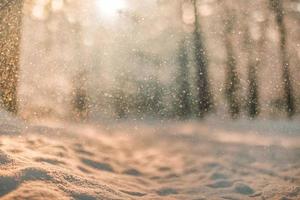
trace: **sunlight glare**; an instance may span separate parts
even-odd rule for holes
[[[98,9],[101,15],[107,17],[113,17],[120,11],[125,8],[126,8],[126,1],[124,0],[97,0],[96,4]]]

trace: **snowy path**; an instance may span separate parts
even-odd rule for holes
[[[111,126],[66,126],[62,128],[48,128],[44,126],[35,126],[25,130],[20,134],[0,134],[0,199],[69,199],[82,200],[105,199],[249,199],[300,199],[300,135],[296,133],[299,127],[295,127],[295,133],[288,135],[275,133],[271,134],[265,130],[259,133],[247,130],[242,131],[236,127],[229,129],[223,125],[215,126],[209,123],[203,124],[193,122],[181,123],[169,123],[147,125],[142,123],[129,124],[121,123]]]

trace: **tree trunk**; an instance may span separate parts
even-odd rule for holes
[[[23,1],[19,0],[9,1],[8,0],[0,2],[0,56],[0,88],[1,106],[10,112],[15,113],[17,112],[17,87],[19,68],[20,49],[21,33],[21,27],[22,13]]]
[[[89,112],[89,104],[90,102],[87,89],[87,72],[84,70],[81,71],[83,72],[78,72],[74,78],[73,81],[73,96],[72,100],[74,116],[75,116],[75,120],[82,121],[87,120]]]
[[[194,6],[195,26],[194,35],[195,59],[197,67],[196,69],[197,77],[198,102],[198,106],[199,112],[198,114],[200,118],[203,118],[207,112],[209,112],[212,108],[212,99],[209,85],[208,76],[207,66],[208,66],[206,54],[206,52],[204,48],[203,41],[200,28],[199,21],[197,5],[197,0],[193,0]]]
[[[188,72],[189,74],[188,65],[188,61],[186,49],[185,44],[185,38],[184,38],[181,43],[180,47],[179,48],[179,68],[178,72],[177,81],[176,81],[179,86],[177,93],[177,98],[176,107],[177,115],[181,118],[186,118],[191,114],[190,97],[190,92],[189,79]]]
[[[270,4],[275,14],[276,22],[279,30],[280,36],[280,53],[282,64],[282,78],[284,93],[285,108],[287,113],[289,117],[292,117],[295,113],[295,106],[293,93],[293,89],[291,81],[290,73],[289,68],[289,62],[287,50],[286,39],[286,28],[284,22],[284,15],[283,4],[281,0],[270,0]]]
[[[255,55],[254,49],[256,45],[254,45],[254,41],[251,38],[249,30],[248,23],[246,26],[245,35],[246,49],[248,52],[248,83],[247,104],[247,113],[251,120],[252,119],[256,118],[259,113],[259,97],[258,86],[257,69],[260,64],[260,61],[259,56],[262,47],[262,43],[263,43],[262,39],[257,42],[258,43],[258,47],[256,49],[256,53]]]
[[[80,52],[74,55],[78,58],[76,60],[78,64],[75,69],[76,69],[76,73],[72,80],[73,90],[73,96],[72,100],[73,110],[73,117],[74,115],[76,120],[80,120],[82,121],[87,120],[89,112],[90,102],[90,97],[89,99],[87,80],[88,82],[88,72],[87,67],[85,63],[85,55],[83,42],[82,37],[82,28],[79,23],[77,23],[73,25],[73,29],[75,32],[74,42],[75,46],[76,52]]]
[[[227,12],[228,14],[225,25],[225,44],[227,55],[227,67],[226,74],[225,91],[225,95],[227,99],[229,107],[229,111],[230,115],[233,119],[237,118],[240,112],[240,106],[238,93],[239,87],[239,81],[236,64],[236,57],[234,53],[234,49],[232,43],[232,34],[234,22],[234,16],[228,13],[232,13],[233,11],[230,12]],[[230,11],[227,8],[226,11]]]
[[[248,63],[248,96],[247,98],[248,116],[252,119],[256,118],[259,113],[259,97],[257,79],[257,67],[258,63],[256,64],[250,61],[250,63]]]

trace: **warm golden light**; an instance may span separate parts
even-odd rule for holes
[[[98,8],[101,15],[105,17],[113,17],[120,11],[125,8],[126,8],[127,5],[125,0],[98,0],[97,3],[97,8]]]

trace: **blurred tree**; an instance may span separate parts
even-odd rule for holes
[[[212,96],[210,90],[209,82],[208,77],[208,73],[207,69],[208,65],[206,51],[204,47],[202,35],[199,22],[198,9],[197,0],[193,0],[194,14],[195,21],[194,24],[195,28],[194,29],[194,41],[195,55],[195,59],[197,67],[197,81],[198,101],[198,107],[199,111],[198,116],[202,119],[208,111],[209,112],[212,108],[213,104],[212,100]]]
[[[114,99],[114,103],[115,113],[119,119],[122,118],[126,118],[128,113],[128,107],[127,103],[128,103],[126,99],[126,95],[124,91],[120,88],[116,90],[115,90],[113,95]]]
[[[225,5],[226,12],[225,27],[225,44],[227,55],[227,60],[226,64],[227,66],[226,70],[225,91],[225,95],[227,99],[229,107],[229,112],[232,118],[237,118],[240,112],[240,105],[238,91],[239,93],[239,83],[240,81],[238,75],[236,64],[236,57],[234,53],[234,49],[232,43],[233,31],[234,27],[235,19],[234,11],[232,10],[227,9]]]
[[[257,68],[259,64],[260,60],[253,55],[253,41],[251,40],[249,30],[247,26],[245,33],[246,35],[246,44],[248,51],[248,85],[247,104],[247,110],[248,116],[252,119],[256,117],[259,113],[259,96],[258,91],[257,72]]]
[[[137,104],[138,112],[144,114],[142,115],[157,116],[162,116],[164,115],[163,111],[164,111],[163,101],[162,98],[163,92],[161,84],[159,83],[157,79],[150,79],[152,80],[140,81],[138,83],[137,94]]]
[[[295,113],[295,105],[293,93],[293,89],[290,75],[289,66],[289,61],[287,49],[287,36],[286,29],[284,21],[284,11],[283,4],[282,0],[269,0],[270,5],[275,15],[276,22],[279,30],[280,36],[280,53],[282,64],[282,75],[284,94],[285,105],[286,113],[287,111],[289,117],[292,117]]]
[[[175,104],[176,108],[176,114],[181,118],[187,118],[191,113],[190,96],[191,96],[189,83],[189,79],[188,72],[189,74],[188,65],[188,57],[185,45],[185,39],[186,41],[185,37],[180,44],[179,49],[179,57],[178,55],[179,63],[179,68],[177,73],[178,73],[177,77],[176,82],[178,86],[176,102]]]
[[[86,71],[82,71],[78,73],[77,73],[72,82],[74,84],[73,89],[73,97],[72,102],[73,106],[73,110],[75,117],[76,120],[86,120],[88,116],[89,100],[87,89],[87,73]]]
[[[77,22],[70,24],[69,25],[74,34],[73,33],[73,38],[74,48],[77,50],[73,52],[74,54],[76,65],[75,75],[72,81],[73,87],[73,110],[76,120],[86,120],[88,116],[89,112],[90,104],[90,96],[88,93],[88,80],[90,72],[89,64],[86,58],[87,58],[86,51],[86,47],[83,42],[84,41],[83,37],[84,29],[82,26],[82,24],[77,21]]]
[[[132,84],[135,80],[134,76],[127,71],[123,67],[122,69],[121,67],[122,71],[120,70],[116,76],[115,83],[112,94],[113,94],[113,100],[114,114],[115,114],[117,118],[121,119],[122,118],[127,118],[132,110],[129,110],[133,107],[130,105],[135,103],[132,98],[132,96],[129,91],[131,90],[131,86]]]
[[[141,80],[141,76],[140,78],[135,77],[136,81],[135,83],[137,87],[136,100],[138,110],[138,114],[148,115],[151,117],[155,116],[158,117],[165,116],[167,113],[163,100],[164,87],[159,77],[160,69],[161,66],[164,61],[160,55],[150,53],[145,51],[137,50],[134,54],[141,62],[140,64],[142,65],[146,63],[153,67],[156,70],[154,70]],[[132,80],[135,78],[131,78]]]
[[[21,38],[21,28],[23,0],[4,0],[0,2],[0,55],[1,53],[0,62],[0,88],[1,106],[10,112],[17,113],[17,83],[18,81],[20,49],[19,49]]]
[[[262,14],[259,18],[249,19],[249,15],[254,13],[248,10],[245,14],[246,15],[244,21],[245,21],[244,42],[244,46],[247,53],[248,60],[247,66],[248,70],[247,73],[248,75],[247,80],[248,84],[247,99],[246,103],[247,111],[248,116],[252,119],[256,118],[260,112],[259,93],[258,70],[263,60],[262,58],[264,51],[263,51],[265,43],[266,28],[268,24],[268,20],[266,20],[266,17]],[[250,32],[251,26],[257,29],[256,37],[253,37]]]

